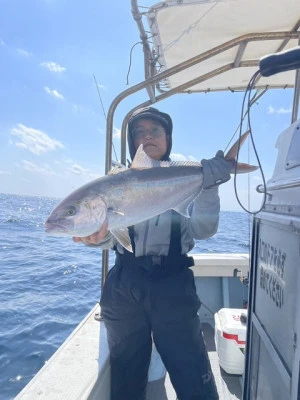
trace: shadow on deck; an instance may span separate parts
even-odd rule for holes
[[[216,350],[214,338],[214,329],[209,323],[203,323],[202,326],[203,333],[205,340],[211,364],[216,383],[218,389],[220,400],[227,400],[242,399],[242,376],[238,375],[231,375],[226,373],[219,365],[218,356]]]

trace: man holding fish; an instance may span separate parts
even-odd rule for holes
[[[79,189],[58,205],[46,222],[46,229],[49,234],[68,235],[73,234],[73,241],[106,249],[113,248],[116,253],[115,265],[108,273],[101,298],[101,311],[107,330],[111,364],[111,400],[146,400],[146,390],[153,340],[167,370],[179,400],[213,400],[219,398],[203,338],[198,313],[201,303],[197,295],[193,273],[189,267],[193,265],[193,258],[186,255],[194,246],[194,239],[205,239],[215,234],[218,228],[220,205],[217,186],[229,180],[235,164],[236,149],[232,148],[225,157],[219,150],[214,158],[197,163],[177,163],[169,160],[172,144],[172,121],[169,115],[150,107],[136,111],[128,122],[128,142],[132,165],[129,170],[100,179]],[[101,217],[95,224],[96,216],[91,217],[91,209],[95,209]],[[90,220],[89,231],[81,220],[87,219],[88,211]],[[250,172],[254,167],[243,165],[243,172]],[[90,205],[84,208],[86,201]],[[98,195],[96,203],[95,191]]]
[[[195,245],[193,239],[203,239],[211,236],[217,231],[220,206],[217,186],[211,181],[206,186],[213,184],[211,189],[202,190],[191,206],[191,219],[174,216],[175,212],[170,210],[159,216],[141,223],[132,228],[135,248],[135,256],[128,254],[117,244],[117,263],[106,280],[101,302],[102,315],[107,326],[112,366],[112,400],[122,399],[137,400],[145,398],[147,375],[152,350],[152,337],[167,369],[179,399],[218,399],[216,389],[200,327],[200,323],[197,313],[201,303],[197,296],[192,271],[187,267],[192,265],[192,259],[184,255]],[[130,120],[128,126],[128,144],[132,160],[141,143],[146,154],[155,160],[169,160],[172,144],[172,119],[166,114],[151,108],[138,111]],[[231,163],[220,157],[213,162],[219,174],[213,178],[220,183],[230,180]],[[95,244],[104,240],[110,244],[108,231],[105,225],[99,232],[80,240],[87,244]],[[212,168],[208,162],[208,168]]]

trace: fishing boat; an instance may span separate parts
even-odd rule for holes
[[[245,115],[249,116],[251,105],[268,90],[294,88],[294,97],[291,125],[274,140],[279,152],[272,176],[256,189],[263,194],[262,208],[253,216],[251,254],[194,254],[195,265],[193,269],[198,293],[205,301],[199,313],[220,399],[295,400],[300,398],[300,186],[300,119],[297,120],[300,91],[300,17],[299,0],[167,0],[142,10],[137,4],[137,0],[131,0],[131,9],[143,44],[145,80],[120,93],[111,104],[107,117],[106,174],[112,167],[112,138],[114,114],[119,104],[128,97],[146,88],[149,99],[125,115],[122,130],[121,163],[126,165],[126,126],[130,115],[135,109],[158,103],[171,96],[194,92],[241,91],[249,94]],[[40,371],[15,399],[69,399],[110,400],[110,366],[105,327],[100,317],[100,311],[98,303]],[[159,355],[153,346],[147,394],[147,400],[176,399],[176,395]],[[109,269],[108,251],[104,251],[102,259],[102,283]],[[256,96],[250,98],[250,89],[256,90]]]

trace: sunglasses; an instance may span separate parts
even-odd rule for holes
[[[147,137],[145,136],[149,136],[153,138],[161,138],[165,133],[165,129],[162,127],[159,126],[148,129],[147,129],[140,127],[136,129],[133,130],[132,133],[134,139],[141,139]]]

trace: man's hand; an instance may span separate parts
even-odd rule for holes
[[[72,240],[76,243],[82,242],[83,243],[86,245],[96,245],[100,243],[100,242],[104,240],[108,233],[108,222],[106,218],[100,230],[86,237],[72,237]]]
[[[230,172],[234,165],[234,161],[225,159],[223,151],[219,150],[214,158],[207,160],[206,159],[200,160],[203,168],[203,188],[205,189],[216,186],[228,181],[230,178]]]

